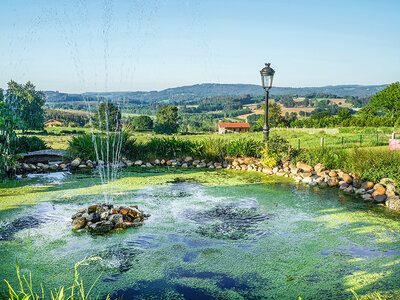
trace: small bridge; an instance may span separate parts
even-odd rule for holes
[[[23,157],[20,161],[20,162],[36,164],[34,163],[47,163],[51,162],[62,161],[66,153],[66,151],[61,149],[51,149],[49,150],[45,150],[37,151],[26,153],[20,153]]]

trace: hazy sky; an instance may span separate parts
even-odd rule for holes
[[[295,1],[244,0],[240,1],[204,0],[157,0],[0,0],[0,87],[5,88],[10,78],[19,82],[32,81],[38,89],[68,92],[137,90],[158,90],[171,87],[201,83],[260,83],[259,71],[268,60],[276,71],[274,85],[279,86],[314,86],[344,84],[382,84],[400,80],[400,1],[337,0]]]

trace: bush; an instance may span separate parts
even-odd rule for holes
[[[262,141],[250,138],[239,138],[241,139],[229,141],[226,145],[226,153],[231,156],[244,156],[259,157],[261,156],[261,152],[264,144]]]
[[[303,149],[295,158],[295,162],[302,161],[312,166],[314,166],[319,163],[321,163],[328,169],[334,169],[345,168],[347,164],[348,153],[341,149],[326,147],[315,147],[317,148]]]
[[[138,150],[135,144],[135,139],[131,139],[129,134],[125,132],[121,133],[116,133],[110,134],[107,139],[107,135],[94,135],[84,134],[74,138],[69,143],[67,151],[68,156],[72,158],[79,157],[84,160],[91,160],[96,161],[99,159],[109,163],[119,159],[119,155],[130,157],[138,154]],[[108,146],[108,157],[107,159],[107,144]]]
[[[42,150],[49,149],[49,148],[43,140],[35,136],[31,137],[21,136],[23,137],[19,137],[11,142],[10,146],[14,153],[23,153]]]
[[[400,183],[400,153],[396,151],[384,150],[375,151],[373,150],[362,150],[355,148],[349,154],[346,167],[350,170],[356,172],[365,179],[377,182],[384,178],[388,177]]]
[[[296,150],[290,146],[288,141],[284,138],[280,136],[276,135],[269,138],[269,139],[261,153],[262,153],[262,159],[263,165],[269,167],[273,167],[279,164],[283,161],[295,159],[298,154],[298,150]]]

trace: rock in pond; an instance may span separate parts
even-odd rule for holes
[[[72,217],[72,228],[76,230],[84,228],[96,234],[103,234],[108,233],[114,230],[117,230],[143,225],[143,222],[151,215],[143,213],[136,205],[132,206],[123,206],[115,207],[110,204],[95,204],[85,208],[81,208]]]

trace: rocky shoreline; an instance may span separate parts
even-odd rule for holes
[[[341,170],[327,170],[321,163],[315,166],[311,166],[301,162],[294,165],[287,161],[281,167],[269,168],[263,166],[261,159],[248,157],[244,158],[234,158],[228,157],[222,162],[216,162],[204,160],[196,160],[189,156],[171,160],[160,159],[156,159],[152,161],[141,161],[143,160],[132,161],[124,159],[114,167],[119,168],[134,167],[151,168],[157,166],[161,166],[189,168],[230,169],[232,170],[253,171],[261,172],[267,175],[273,175],[293,178],[298,183],[303,182],[312,186],[329,187],[337,187],[342,191],[346,193],[353,193],[358,195],[365,201],[370,201],[381,205],[385,205],[389,208],[400,212],[400,200],[398,190],[394,181],[389,178],[384,178],[377,182],[373,182],[364,180],[354,173],[347,173]],[[54,171],[77,171],[81,170],[101,168],[105,165],[103,161],[93,162],[89,160],[83,162],[79,157],[71,161],[61,162],[55,162],[47,164],[40,163],[34,164],[21,163],[17,165],[15,170],[17,174],[36,173],[40,173]]]
[[[96,234],[102,234],[125,229],[131,227],[135,227],[143,225],[143,223],[150,215],[143,212],[144,211],[139,210],[137,206],[123,206],[115,207],[111,204],[96,204],[88,206],[87,208],[82,208],[72,216],[72,229],[77,230],[85,229]]]

